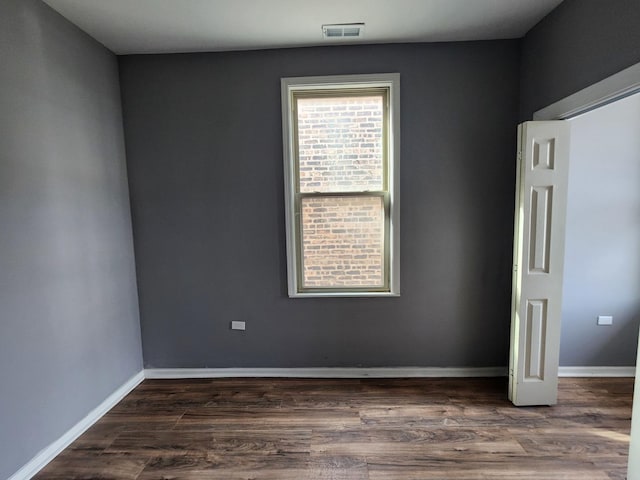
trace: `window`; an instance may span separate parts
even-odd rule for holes
[[[284,143],[288,275],[289,297],[318,296],[399,296],[399,74],[282,78],[283,135]]]

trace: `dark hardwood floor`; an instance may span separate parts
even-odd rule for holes
[[[625,478],[630,425],[633,379],[560,379],[559,404],[553,407],[515,408],[506,400],[506,379],[391,379],[387,380],[225,379],[189,380],[146,380],[34,478],[39,479],[146,479],[267,479],[274,480],[329,479],[414,480],[423,479],[512,479],[621,480]]]

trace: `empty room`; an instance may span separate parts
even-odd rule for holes
[[[640,400],[633,398],[640,314],[640,1],[627,0],[0,0],[0,480],[159,479],[521,479],[640,480]]]

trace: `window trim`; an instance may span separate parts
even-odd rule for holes
[[[385,74],[375,74],[281,78],[281,87],[283,144],[285,196],[285,213],[287,256],[288,293],[290,298],[318,297],[394,297],[400,295],[400,176],[400,76],[397,72]],[[323,91],[334,89],[363,89],[382,88],[388,89],[388,117],[389,125],[387,139],[388,170],[386,175],[388,183],[388,206],[389,216],[385,215],[385,223],[388,222],[388,240],[384,246],[388,251],[388,290],[377,291],[373,289],[361,290],[355,288],[348,290],[309,290],[301,292],[298,288],[300,274],[299,269],[302,265],[298,242],[300,235],[296,214],[296,186],[297,176],[294,127],[294,108],[293,93],[316,90]],[[346,192],[335,192],[337,196]]]

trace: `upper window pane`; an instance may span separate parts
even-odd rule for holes
[[[299,181],[299,191],[303,193],[320,192],[380,191],[384,189],[384,94],[323,97],[297,97],[297,145]]]

